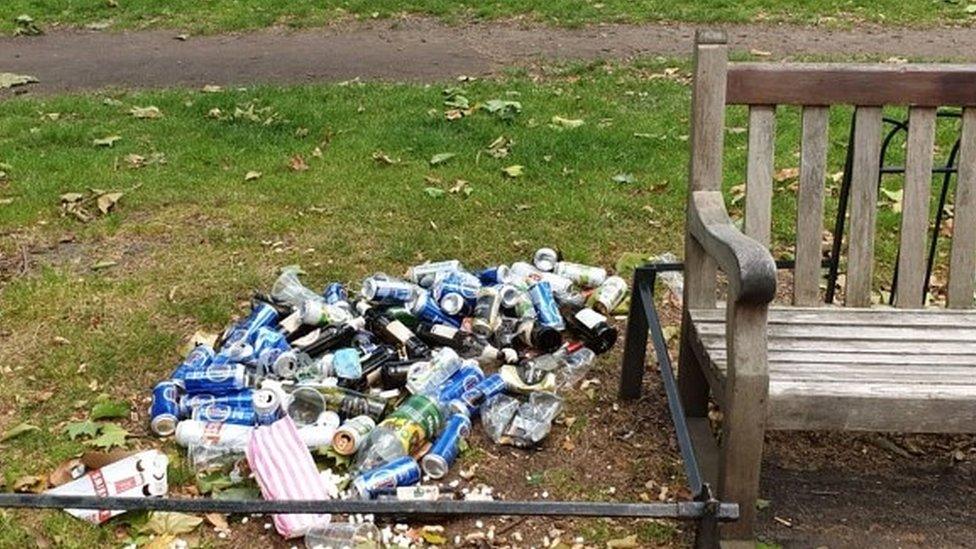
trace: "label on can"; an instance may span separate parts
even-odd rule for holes
[[[431,329],[431,333],[436,336],[441,337],[447,339],[454,339],[454,338],[458,332],[458,330],[452,327],[440,324],[434,324]]]
[[[383,421],[382,424],[393,428],[404,449],[409,455],[417,450],[436,433],[442,421],[441,413],[437,404],[433,399],[423,395],[414,395],[409,398]]]
[[[594,329],[599,323],[606,322],[607,318],[590,308],[583,308],[576,313],[576,319],[589,329]]]
[[[387,331],[402,343],[404,343],[413,337],[413,333],[401,322],[398,320],[394,320],[387,324]]]

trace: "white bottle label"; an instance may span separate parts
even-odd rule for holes
[[[431,329],[431,333],[436,336],[441,337],[448,339],[454,339],[458,331],[458,330],[452,327],[446,325],[438,324],[434,324]]]
[[[593,330],[599,323],[607,321],[606,317],[589,308],[585,308],[576,313],[576,318],[588,328]]]
[[[412,332],[404,325],[399,321],[393,321],[388,324],[387,328],[394,337],[402,343],[406,343],[412,336]]]

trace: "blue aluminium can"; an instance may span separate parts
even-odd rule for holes
[[[421,469],[416,460],[408,456],[403,456],[378,467],[363,473],[353,481],[353,487],[361,499],[372,499],[381,494],[394,492],[397,487],[413,485],[419,482],[421,478]]]
[[[253,398],[253,391],[249,387],[238,392],[219,395],[200,393],[192,395],[183,395],[179,401],[179,412],[181,420],[191,418],[195,409],[206,406],[216,404],[224,404],[236,407],[243,407],[252,406]]]
[[[244,365],[239,363],[221,362],[215,362],[202,369],[188,372],[184,379],[184,386],[187,394],[196,394],[201,393],[217,395],[223,395],[237,392],[246,387],[247,378]]]
[[[174,381],[181,386],[187,372],[194,370],[201,369],[212,362],[216,354],[213,348],[208,345],[198,345],[192,349],[178,366],[170,377]]]
[[[437,400],[442,403],[447,403],[459,398],[466,392],[475,386],[485,378],[484,374],[480,367],[465,360],[465,364],[456,372],[439,388]]]
[[[410,312],[420,320],[436,324],[446,324],[456,328],[460,327],[461,323],[457,318],[447,315],[438,305],[435,299],[427,292],[418,293],[414,300],[409,306]]]
[[[335,282],[326,286],[322,294],[326,303],[330,304],[334,304],[342,302],[348,302],[348,293],[342,284],[337,282]]]
[[[530,298],[538,316],[538,321],[543,325],[559,330],[565,329],[565,323],[558,309],[552,290],[551,285],[546,281],[539,281],[530,287],[528,291]]]
[[[279,320],[279,316],[276,310],[270,305],[266,303],[259,303],[254,306],[250,315],[236,326],[229,334],[227,338],[223,343],[224,348],[238,342],[253,343],[257,333],[260,328],[273,328]]]
[[[453,412],[465,414],[469,416],[473,416],[477,414],[481,406],[485,401],[494,396],[503,392],[506,388],[506,384],[501,375],[497,373],[483,379],[483,380],[460,396],[449,403],[449,407]]]
[[[439,300],[446,294],[453,293],[461,295],[465,300],[473,303],[477,298],[478,289],[482,286],[480,280],[472,275],[465,276],[455,270],[446,274],[439,280],[435,284],[433,288],[434,297]]]
[[[439,479],[445,476],[460,452],[460,441],[469,435],[471,428],[471,421],[465,414],[455,413],[450,418],[431,449],[422,459],[421,463],[423,471],[433,479]]]
[[[213,404],[201,407],[197,409],[194,415],[194,419],[204,422],[210,422],[252,426],[255,424],[255,412],[252,404],[246,407],[241,407],[224,404]]]
[[[162,381],[154,387],[152,395],[152,403],[150,409],[150,426],[152,431],[159,436],[168,436],[175,433],[177,423],[179,419],[179,385],[173,381]]]
[[[509,277],[510,271],[508,266],[504,265],[498,265],[500,266],[489,267],[477,272],[476,275],[483,285],[490,286],[505,283]]]
[[[401,280],[393,279],[379,279],[375,277],[369,277],[364,280],[361,291],[362,297],[373,303],[392,305],[401,305],[413,299],[417,289],[413,284]]]

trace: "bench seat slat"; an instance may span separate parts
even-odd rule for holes
[[[920,432],[969,432],[976,421],[976,313],[962,311],[837,308],[773,308],[769,312],[768,353],[769,387],[767,426],[772,429],[830,429]],[[724,310],[716,309],[690,310],[694,331],[693,349],[706,366],[706,376],[716,389],[715,395],[721,399],[727,370]]]

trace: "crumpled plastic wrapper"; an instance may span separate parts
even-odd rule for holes
[[[494,442],[522,448],[530,448],[536,446],[548,436],[554,419],[562,409],[563,399],[553,393],[545,392],[535,392],[530,395],[528,402],[521,402],[515,398],[504,395],[498,395],[486,404],[482,412],[482,420],[487,432]]]

